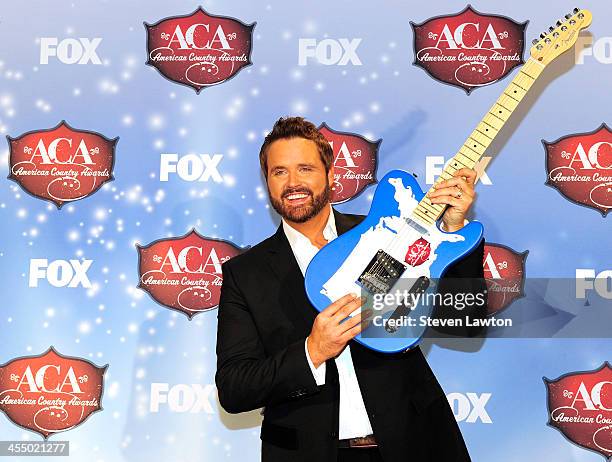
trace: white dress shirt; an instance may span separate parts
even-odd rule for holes
[[[350,351],[350,344],[349,344],[335,360],[339,376],[340,393],[339,416],[339,439],[344,439],[365,436],[373,433],[371,425],[363,400],[355,372]],[[282,223],[283,229],[303,275],[309,263],[318,251],[317,247],[304,235],[292,227],[283,219]],[[306,357],[318,386],[325,384],[326,362],[323,362],[318,368],[314,367],[305,342]],[[323,231],[323,237],[329,242],[337,237],[334,215],[330,204],[328,221]]]

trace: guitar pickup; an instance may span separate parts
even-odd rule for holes
[[[378,250],[375,255],[358,278],[358,282],[367,290],[373,294],[384,294],[388,293],[407,268],[404,264],[382,250]]]

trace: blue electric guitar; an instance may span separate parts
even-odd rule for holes
[[[426,295],[436,292],[436,283],[451,264],[474,249],[483,238],[483,225],[474,220],[456,232],[450,234],[440,229],[438,222],[445,209],[444,205],[431,203],[411,174],[401,170],[392,170],[379,181],[368,216],[357,226],[325,245],[313,258],[305,274],[306,292],[311,303],[320,311],[347,293],[356,293],[369,298],[364,305],[374,309],[372,324],[354,339],[375,351],[391,353],[407,350],[419,342],[428,326],[422,320],[430,317],[432,305]],[[464,167],[473,168],[546,66],[558,56],[572,47],[577,39],[579,32],[590,24],[592,16],[589,11],[577,9],[535,41],[530,51],[530,57],[445,168],[437,181],[451,178],[454,172]],[[382,302],[385,295],[390,295],[391,304]],[[404,294],[397,305],[393,302],[399,294]]]

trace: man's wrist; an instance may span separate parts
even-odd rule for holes
[[[464,219],[462,224],[453,225],[447,226],[447,224],[442,221],[439,227],[443,230],[441,231],[452,233],[457,231],[461,229],[470,222],[466,219]]]
[[[311,347],[310,337],[306,337],[306,346],[310,360],[315,368],[318,369],[320,365],[324,362],[316,353]]]

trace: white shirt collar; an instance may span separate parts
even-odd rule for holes
[[[305,244],[313,245],[310,241],[310,239],[290,225],[282,217],[282,223],[283,229],[292,248],[296,245]],[[323,236],[328,242],[337,237],[337,232],[333,210],[330,203],[329,206],[329,216],[323,232]]]

